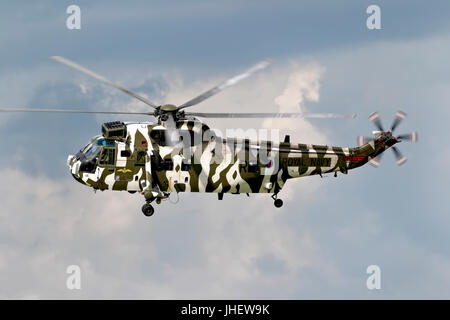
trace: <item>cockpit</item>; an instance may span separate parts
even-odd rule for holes
[[[110,164],[114,164],[115,156],[115,142],[110,140],[106,140],[103,136],[97,136],[92,138],[90,142],[75,155],[76,160],[80,161],[79,171],[82,172],[93,173],[99,163],[107,165]]]

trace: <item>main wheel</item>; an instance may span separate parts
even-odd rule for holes
[[[274,202],[275,207],[278,208],[282,207],[283,205],[283,201],[280,199],[276,199]]]
[[[149,217],[153,215],[154,213],[154,209],[152,205],[148,203],[145,203],[142,207],[142,211],[145,216]]]

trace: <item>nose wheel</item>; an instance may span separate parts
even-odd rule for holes
[[[142,211],[145,216],[149,217],[153,215],[154,213],[154,209],[152,205],[148,202],[146,203],[142,206]]]

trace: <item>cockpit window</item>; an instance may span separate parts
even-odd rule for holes
[[[101,148],[95,145],[91,145],[84,153],[87,159],[92,159],[96,157],[100,153],[101,149]]]
[[[97,136],[92,139],[91,140],[89,144],[81,150],[81,151],[87,159],[87,160],[91,160],[97,157],[101,151],[102,148],[101,148],[97,142],[101,140],[101,136]]]
[[[96,141],[96,145],[100,146],[109,147],[115,147],[115,141],[111,140],[103,139],[105,138],[101,138],[97,140]]]
[[[83,149],[82,147],[81,151],[84,155],[86,151],[91,147],[92,147],[92,143],[87,144]]]
[[[94,173],[97,167],[97,163],[98,157],[103,147],[98,145],[97,143],[101,138],[101,136],[97,136],[92,139],[79,153],[77,153],[76,157],[81,160],[80,169],[79,167],[80,172]]]

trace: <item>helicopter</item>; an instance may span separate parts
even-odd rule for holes
[[[190,112],[186,110],[264,69],[272,62],[268,59],[262,60],[250,68],[190,100],[180,105],[168,104],[157,105],[146,98],[64,57],[52,56],[53,60],[70,67],[121,91],[142,102],[152,109],[147,112],[76,110],[68,109],[42,109],[26,108],[0,109],[0,112],[40,112],[139,115],[155,117],[157,121],[131,122],[113,121],[102,123],[101,135],[95,136],[76,154],[68,156],[67,165],[72,176],[79,183],[100,191],[125,191],[143,194],[145,201],[141,209],[145,216],[152,216],[154,212],[153,201],[158,204],[169,197],[172,192],[183,192],[216,193],[221,201],[225,193],[238,194],[263,193],[271,194],[275,208],[283,207],[283,201],[277,196],[287,181],[294,178],[331,173],[336,177],[338,172],[344,174],[367,163],[377,167],[385,150],[392,149],[400,166],[407,161],[395,145],[402,141],[417,142],[417,132],[394,136],[393,132],[407,115],[399,110],[389,131],[383,128],[377,111],[368,116],[377,128],[372,137],[358,137],[358,146],[354,148],[292,143],[288,134],[282,142],[219,137],[201,118],[355,118],[357,114],[315,113],[226,113]]]

